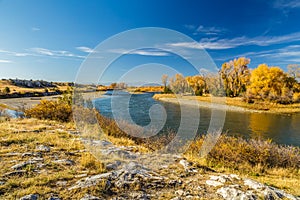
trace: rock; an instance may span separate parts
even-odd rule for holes
[[[245,185],[254,190],[259,194],[263,195],[265,200],[282,199],[286,199],[297,200],[297,198],[292,195],[288,194],[285,192],[281,190],[271,187],[250,179],[244,179],[244,185]]]
[[[185,195],[185,194],[184,190],[177,190],[176,192],[175,190],[175,195],[181,196]]]
[[[78,174],[80,175],[75,175],[75,178],[82,178],[87,176],[87,174]]]
[[[120,170],[115,171],[102,174],[96,175],[77,181],[75,185],[69,188],[69,190],[75,189],[78,188],[84,188],[94,186],[98,184],[101,180],[106,180],[106,184],[105,186],[106,188],[110,188],[112,184],[118,188],[127,188],[131,185],[135,185],[137,184],[141,186],[154,187],[154,188],[161,187],[164,185],[163,177],[161,177],[154,172],[139,164],[135,162],[130,162],[122,167]]]
[[[39,196],[38,194],[29,194],[31,195],[27,195],[25,196],[20,198],[20,200],[38,200]]]
[[[50,150],[50,147],[44,145],[40,145],[36,147],[36,150],[43,152],[50,152],[51,148]]]
[[[85,188],[97,185],[101,180],[109,179],[112,176],[113,172],[108,172],[110,173],[107,173],[96,175],[77,181],[75,186],[70,187],[69,190],[80,188]],[[108,182],[107,184],[109,184]]]
[[[106,164],[106,168],[108,171],[113,170],[115,170],[122,164],[121,161],[117,160],[118,161],[115,161],[111,163]]]
[[[27,166],[28,165],[36,164],[37,162],[38,161],[30,160],[19,164],[17,164],[11,167],[12,169],[17,170],[22,169],[22,168]]]
[[[179,161],[179,164],[183,166],[185,170],[185,171],[190,172],[197,173],[198,171],[194,168],[192,167],[191,163],[190,163],[184,159],[183,159]]]
[[[0,181],[0,186],[5,184],[5,182],[4,181]]]
[[[115,157],[123,159],[136,159],[137,157],[137,155],[131,152],[124,147],[123,146],[123,150],[122,147],[117,147],[111,146],[113,147],[110,147],[103,149],[100,150],[102,154],[106,156]]]
[[[255,200],[259,198],[256,196],[251,192],[250,191],[244,192],[240,190],[235,188],[235,186],[226,186],[228,187],[223,187],[217,190],[217,194],[221,195],[224,199],[239,200]]]
[[[62,164],[69,165],[73,165],[76,163],[72,160],[66,159],[60,159],[62,160],[57,160],[53,161],[53,163]]]
[[[85,194],[83,198],[79,199],[82,200],[102,200],[100,198],[87,194]]]
[[[20,176],[25,174],[26,172],[26,170],[16,170],[16,171],[6,173],[2,176],[6,177],[15,176]]]
[[[57,181],[56,184],[56,186],[63,187],[67,185],[67,181]]]
[[[245,185],[252,189],[257,190],[261,190],[265,188],[265,185],[250,179],[244,179],[244,185]]]
[[[225,185],[224,184],[218,181],[212,180],[207,180],[206,183],[207,185],[215,187],[221,186]]]
[[[41,157],[42,156],[41,152],[26,152],[22,154],[22,157],[32,156]]]
[[[48,198],[48,200],[61,200],[59,197],[55,196]]]
[[[210,175],[210,180],[217,181],[223,183],[224,183],[228,180],[231,180],[229,179],[228,178],[228,177],[224,175],[218,176],[216,176],[212,175],[211,177]]]

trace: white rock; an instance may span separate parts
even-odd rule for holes
[[[206,183],[207,185],[216,187],[221,186],[225,185],[224,184],[218,181],[211,180],[207,180]]]

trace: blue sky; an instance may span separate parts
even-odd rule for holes
[[[208,52],[218,67],[224,62],[241,56],[245,56],[251,59],[250,67],[253,68],[262,62],[284,68],[289,64],[300,64],[300,0],[246,0],[242,1],[230,0],[192,0],[188,1],[170,0],[82,0],[75,1],[67,0],[63,1],[59,0],[0,0],[0,78],[11,78],[42,79],[54,81],[74,81],[81,64],[87,56],[99,43],[116,34],[131,29],[143,27],[159,27],[171,29],[187,35],[198,42],[180,42],[174,43],[170,46],[189,51],[203,48]],[[130,53],[126,58],[114,62],[112,69],[108,71],[105,81],[109,81],[111,76],[127,68],[123,66],[133,67],[140,65],[152,67],[144,64],[153,62],[171,66],[182,67],[183,72],[188,64],[182,59],[165,52],[141,49]],[[140,74],[136,82],[149,78],[150,71],[144,74]],[[163,72],[156,66],[154,71],[158,74]],[[191,70],[187,70],[187,75],[192,74]],[[151,80],[155,81],[154,74]],[[204,66],[207,68],[215,66]]]

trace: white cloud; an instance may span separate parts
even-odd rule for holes
[[[76,47],[77,50],[87,53],[93,53],[94,51],[94,50],[88,47],[82,46],[80,47]]]
[[[280,8],[278,9],[287,8],[299,8],[300,6],[300,1],[298,0],[278,0],[274,1],[274,4],[273,4],[275,8]]]
[[[34,53],[33,56],[49,56],[59,58],[57,57],[68,58],[79,58],[81,59],[86,57],[74,54],[68,51],[62,50],[51,50],[44,48],[32,48],[28,50]]]
[[[32,27],[31,30],[35,32],[36,31],[40,31],[40,28],[36,27]]]
[[[196,32],[201,33],[203,33],[207,35],[216,35],[222,33],[227,32],[227,29],[218,27],[213,27],[215,26],[209,27],[205,27],[202,25],[200,25],[196,30]]]
[[[113,49],[109,51],[113,53],[124,54],[138,55],[149,56],[167,56],[171,55],[167,52],[154,49],[135,50],[118,49]]]
[[[270,45],[284,43],[296,41],[300,41],[300,31],[295,33],[279,36],[259,36],[251,38],[245,37],[247,36],[238,37],[230,39],[224,38],[225,39],[211,38],[204,38],[202,39],[198,42],[189,42],[175,43],[171,43],[167,44],[167,46],[174,47],[179,47],[195,49],[210,49],[217,50],[235,48],[235,47],[251,45],[262,46],[268,46]]]
[[[12,63],[12,61],[10,60],[0,60],[0,63]]]
[[[1,49],[0,49],[0,53],[1,53],[12,56],[21,57],[28,56],[29,54],[28,53],[24,53],[9,51]]]

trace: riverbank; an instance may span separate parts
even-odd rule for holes
[[[152,151],[128,138],[122,137],[114,137],[114,132],[104,140],[97,140],[89,141],[90,146],[86,144],[86,140],[82,139],[77,132],[73,123],[61,123],[56,121],[29,119],[11,119],[11,121],[0,121],[0,156],[1,160],[0,177],[0,199],[51,199],[114,199],[118,198],[123,199],[223,199],[256,199],[260,198],[271,199],[299,199],[300,191],[296,186],[300,184],[299,171],[286,168],[275,168],[263,170],[258,166],[252,167],[252,174],[240,169],[235,171],[230,164],[221,166],[213,162],[209,165],[202,163],[195,157],[192,151],[198,151],[200,143],[195,144],[184,156],[176,155],[167,155],[168,160],[174,159],[174,161],[158,168],[152,168],[135,159]],[[102,160],[97,160],[90,152],[88,146],[101,151],[104,155],[118,159]],[[234,157],[234,162],[239,158],[242,162],[242,157]],[[150,153],[147,157],[154,161]],[[233,151],[241,156],[241,152]],[[132,161],[126,161],[129,157]],[[244,145],[242,141],[237,142]],[[236,148],[239,147],[233,143]]]
[[[209,108],[220,109],[231,111],[242,112],[270,113],[286,114],[299,113],[300,111],[300,103],[294,104],[285,105],[265,102],[256,103],[250,104],[243,101],[242,102],[242,98],[237,97],[237,98],[220,97],[200,96],[179,96],[178,100],[176,95],[170,94],[156,94],[152,97],[157,100],[172,103],[179,103],[179,99],[181,104],[182,103],[186,105],[192,105]]]

